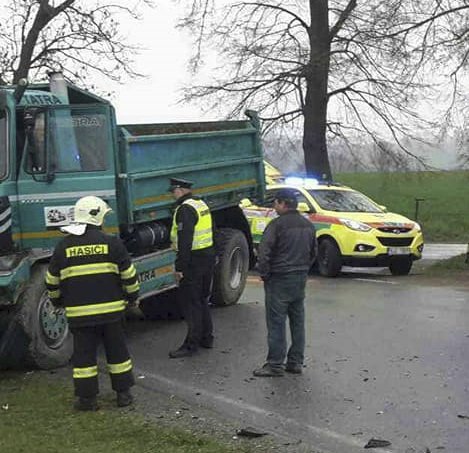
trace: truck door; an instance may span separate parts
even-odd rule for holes
[[[73,206],[80,197],[90,195],[99,196],[108,202],[114,211],[106,217],[105,229],[109,232],[117,232],[118,226],[116,211],[116,203],[114,157],[113,150],[116,144],[114,119],[110,105],[63,106],[58,105],[25,112],[24,121],[26,139],[22,155],[22,161],[18,176],[17,198],[20,227],[14,238],[21,243],[21,248],[52,248],[63,235],[59,230],[60,226],[69,224],[73,219]]]

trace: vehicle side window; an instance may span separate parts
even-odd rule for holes
[[[273,202],[277,193],[278,189],[267,190],[264,203],[260,205],[260,206],[268,208],[273,208]],[[298,203],[304,203],[308,206],[311,211],[312,212],[316,212],[315,210],[304,194],[302,192],[298,190],[294,190],[295,195],[297,199]]]

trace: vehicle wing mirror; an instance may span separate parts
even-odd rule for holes
[[[45,112],[41,109],[31,108],[25,110],[23,118],[28,145],[28,149],[30,166],[30,170],[36,180],[38,180],[37,175],[42,174],[41,181],[50,182],[54,179],[54,174],[49,167],[46,154],[46,117]]]
[[[384,205],[378,205],[380,209],[384,212],[387,212],[387,207]]]
[[[299,202],[297,208],[299,212],[310,212],[310,208],[307,203],[303,202]]]
[[[247,198],[245,198],[241,200],[240,205],[241,208],[246,208],[252,206],[252,201]]]

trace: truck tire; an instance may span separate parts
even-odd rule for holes
[[[410,257],[395,257],[390,260],[389,269],[392,275],[400,276],[409,274],[412,267],[413,262]]]
[[[336,244],[333,240],[325,238],[319,242],[318,250],[317,263],[320,275],[327,277],[335,277],[339,274],[342,267],[342,260],[340,251]]]
[[[47,269],[47,265],[38,265],[33,270],[29,283],[19,301],[20,305],[15,320],[23,339],[24,351],[17,351],[18,355],[23,355],[23,366],[44,369],[50,369],[66,365],[71,358],[73,347],[71,334],[69,330],[64,310],[56,314],[48,296],[44,280]]]
[[[183,318],[182,312],[177,295],[177,288],[175,288],[147,298],[140,301],[139,307],[147,320],[177,320]]]
[[[215,242],[217,254],[217,263],[215,267],[211,301],[214,305],[221,306],[233,305],[237,303],[245,287],[249,266],[249,250],[247,241],[244,235],[241,231],[229,228],[223,228],[218,230],[215,236]]]

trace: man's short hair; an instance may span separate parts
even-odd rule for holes
[[[284,202],[289,209],[296,209],[298,205],[298,203],[294,190],[290,189],[282,189],[277,192],[274,199],[280,202]]]

